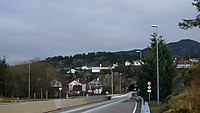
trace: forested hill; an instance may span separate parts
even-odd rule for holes
[[[86,53],[81,54],[77,54],[73,56],[58,56],[46,58],[45,61],[53,65],[54,67],[59,68],[67,67],[72,68],[86,65],[88,66],[92,66],[101,64],[106,65],[112,65],[114,63],[121,63],[127,60],[134,60],[139,59],[139,55],[133,55],[123,54],[119,54],[108,52],[91,52],[93,53],[84,54]]]
[[[137,53],[138,49],[134,49],[136,50],[127,51],[113,52],[94,52],[86,54],[85,53],[81,54],[77,54],[73,56],[58,56],[46,58],[45,61],[51,64],[55,67],[58,68],[69,67],[69,68],[82,66],[86,65],[88,66],[92,66],[101,64],[106,65],[110,65],[114,63],[122,63],[127,60],[138,60],[139,58],[139,53]],[[200,43],[196,41],[188,39],[184,39],[186,40],[180,40],[180,41],[167,44],[167,45],[171,50],[173,57],[182,57],[188,55],[189,55],[192,57],[193,55],[197,55],[197,57],[200,57]],[[148,49],[146,48],[138,51],[142,51],[142,54],[143,56],[147,54],[148,53]]]
[[[189,55],[195,55],[195,53],[198,57],[200,53],[200,43],[196,41],[189,39],[184,39],[177,42],[173,42],[166,45],[171,49],[171,52],[174,58],[177,57],[181,57]],[[121,54],[128,54],[130,55],[137,54],[139,53],[135,52],[139,50],[137,49],[129,51],[121,51],[116,53]],[[142,51],[143,55],[146,55],[148,52],[148,48],[144,48],[146,49],[140,50],[138,51]]]

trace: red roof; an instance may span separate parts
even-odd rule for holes
[[[135,60],[132,62],[143,62],[140,60]]]
[[[192,64],[192,61],[175,61],[175,64]]]

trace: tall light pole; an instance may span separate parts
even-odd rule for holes
[[[135,51],[139,53],[140,53],[140,60],[142,60],[142,51]]]
[[[153,33],[155,33],[156,43],[156,52],[157,66],[157,104],[159,104],[159,68],[158,55],[158,42],[157,31],[158,25],[152,25],[150,26],[155,28],[155,32]]]
[[[31,65],[29,63],[29,71],[28,84],[28,96],[30,100],[30,76],[31,72],[30,71]]]
[[[111,68],[111,91],[113,95],[113,70]]]
[[[122,87],[121,81],[121,77],[122,73],[120,73],[120,95],[121,93],[121,88],[122,90],[121,85]]]

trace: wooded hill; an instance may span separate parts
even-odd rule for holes
[[[142,51],[142,56],[143,56],[147,55],[148,51],[148,48],[146,48],[142,50],[136,49],[129,51],[111,52],[95,52],[84,54],[86,53],[81,54],[77,54],[73,56],[61,56],[49,57],[45,59],[45,62],[52,64],[55,68],[61,68],[66,67],[73,68],[86,65],[88,66],[92,66],[101,64],[106,65],[111,65],[114,63],[122,63],[127,60],[131,61],[132,60],[136,60],[140,59],[139,53],[135,52],[138,51]],[[200,58],[200,43],[196,41],[189,39],[183,39],[185,40],[180,40],[180,41],[167,44],[167,45],[171,50],[172,55],[174,58],[180,57],[178,58],[182,57],[182,59],[196,58]]]

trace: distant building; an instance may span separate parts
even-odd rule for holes
[[[103,69],[109,69],[107,70],[111,69],[110,66],[104,66],[101,64],[98,66],[92,66],[92,72],[94,73],[98,73]]]
[[[73,90],[74,88],[74,86],[83,86],[81,85],[83,84],[78,81],[75,80],[73,81],[68,84],[69,86],[69,90]]]
[[[91,87],[92,88],[92,92],[95,94],[101,94],[103,90],[103,86],[101,82],[100,82],[98,78],[96,79],[95,79],[88,83]]]
[[[133,62],[133,66],[142,66],[140,65],[145,64],[140,60],[134,60]]]
[[[125,66],[132,66],[130,65],[135,66],[140,66],[145,63],[140,60],[135,60],[131,62],[129,61],[125,61]]]
[[[62,86],[61,82],[58,81],[54,79],[55,80],[51,81],[50,85],[51,83],[51,87],[62,87]]]
[[[125,61],[125,66],[130,66],[132,64],[128,61]]]
[[[193,62],[191,61],[174,61],[174,66],[175,64],[176,68],[188,68],[192,66]]]
[[[81,69],[84,70],[91,70],[91,67],[87,66],[82,66]]]
[[[73,81],[68,84],[69,86],[69,90],[73,92],[74,91],[75,93],[79,93],[83,91],[85,91],[82,89],[86,89],[84,90],[86,91],[91,90],[91,86],[89,85],[83,84],[80,82],[75,80]]]
[[[75,69],[71,69],[66,72],[69,73],[75,74],[76,70]]]
[[[194,63],[198,63],[200,60],[199,58],[192,58],[188,60],[192,61]]]

